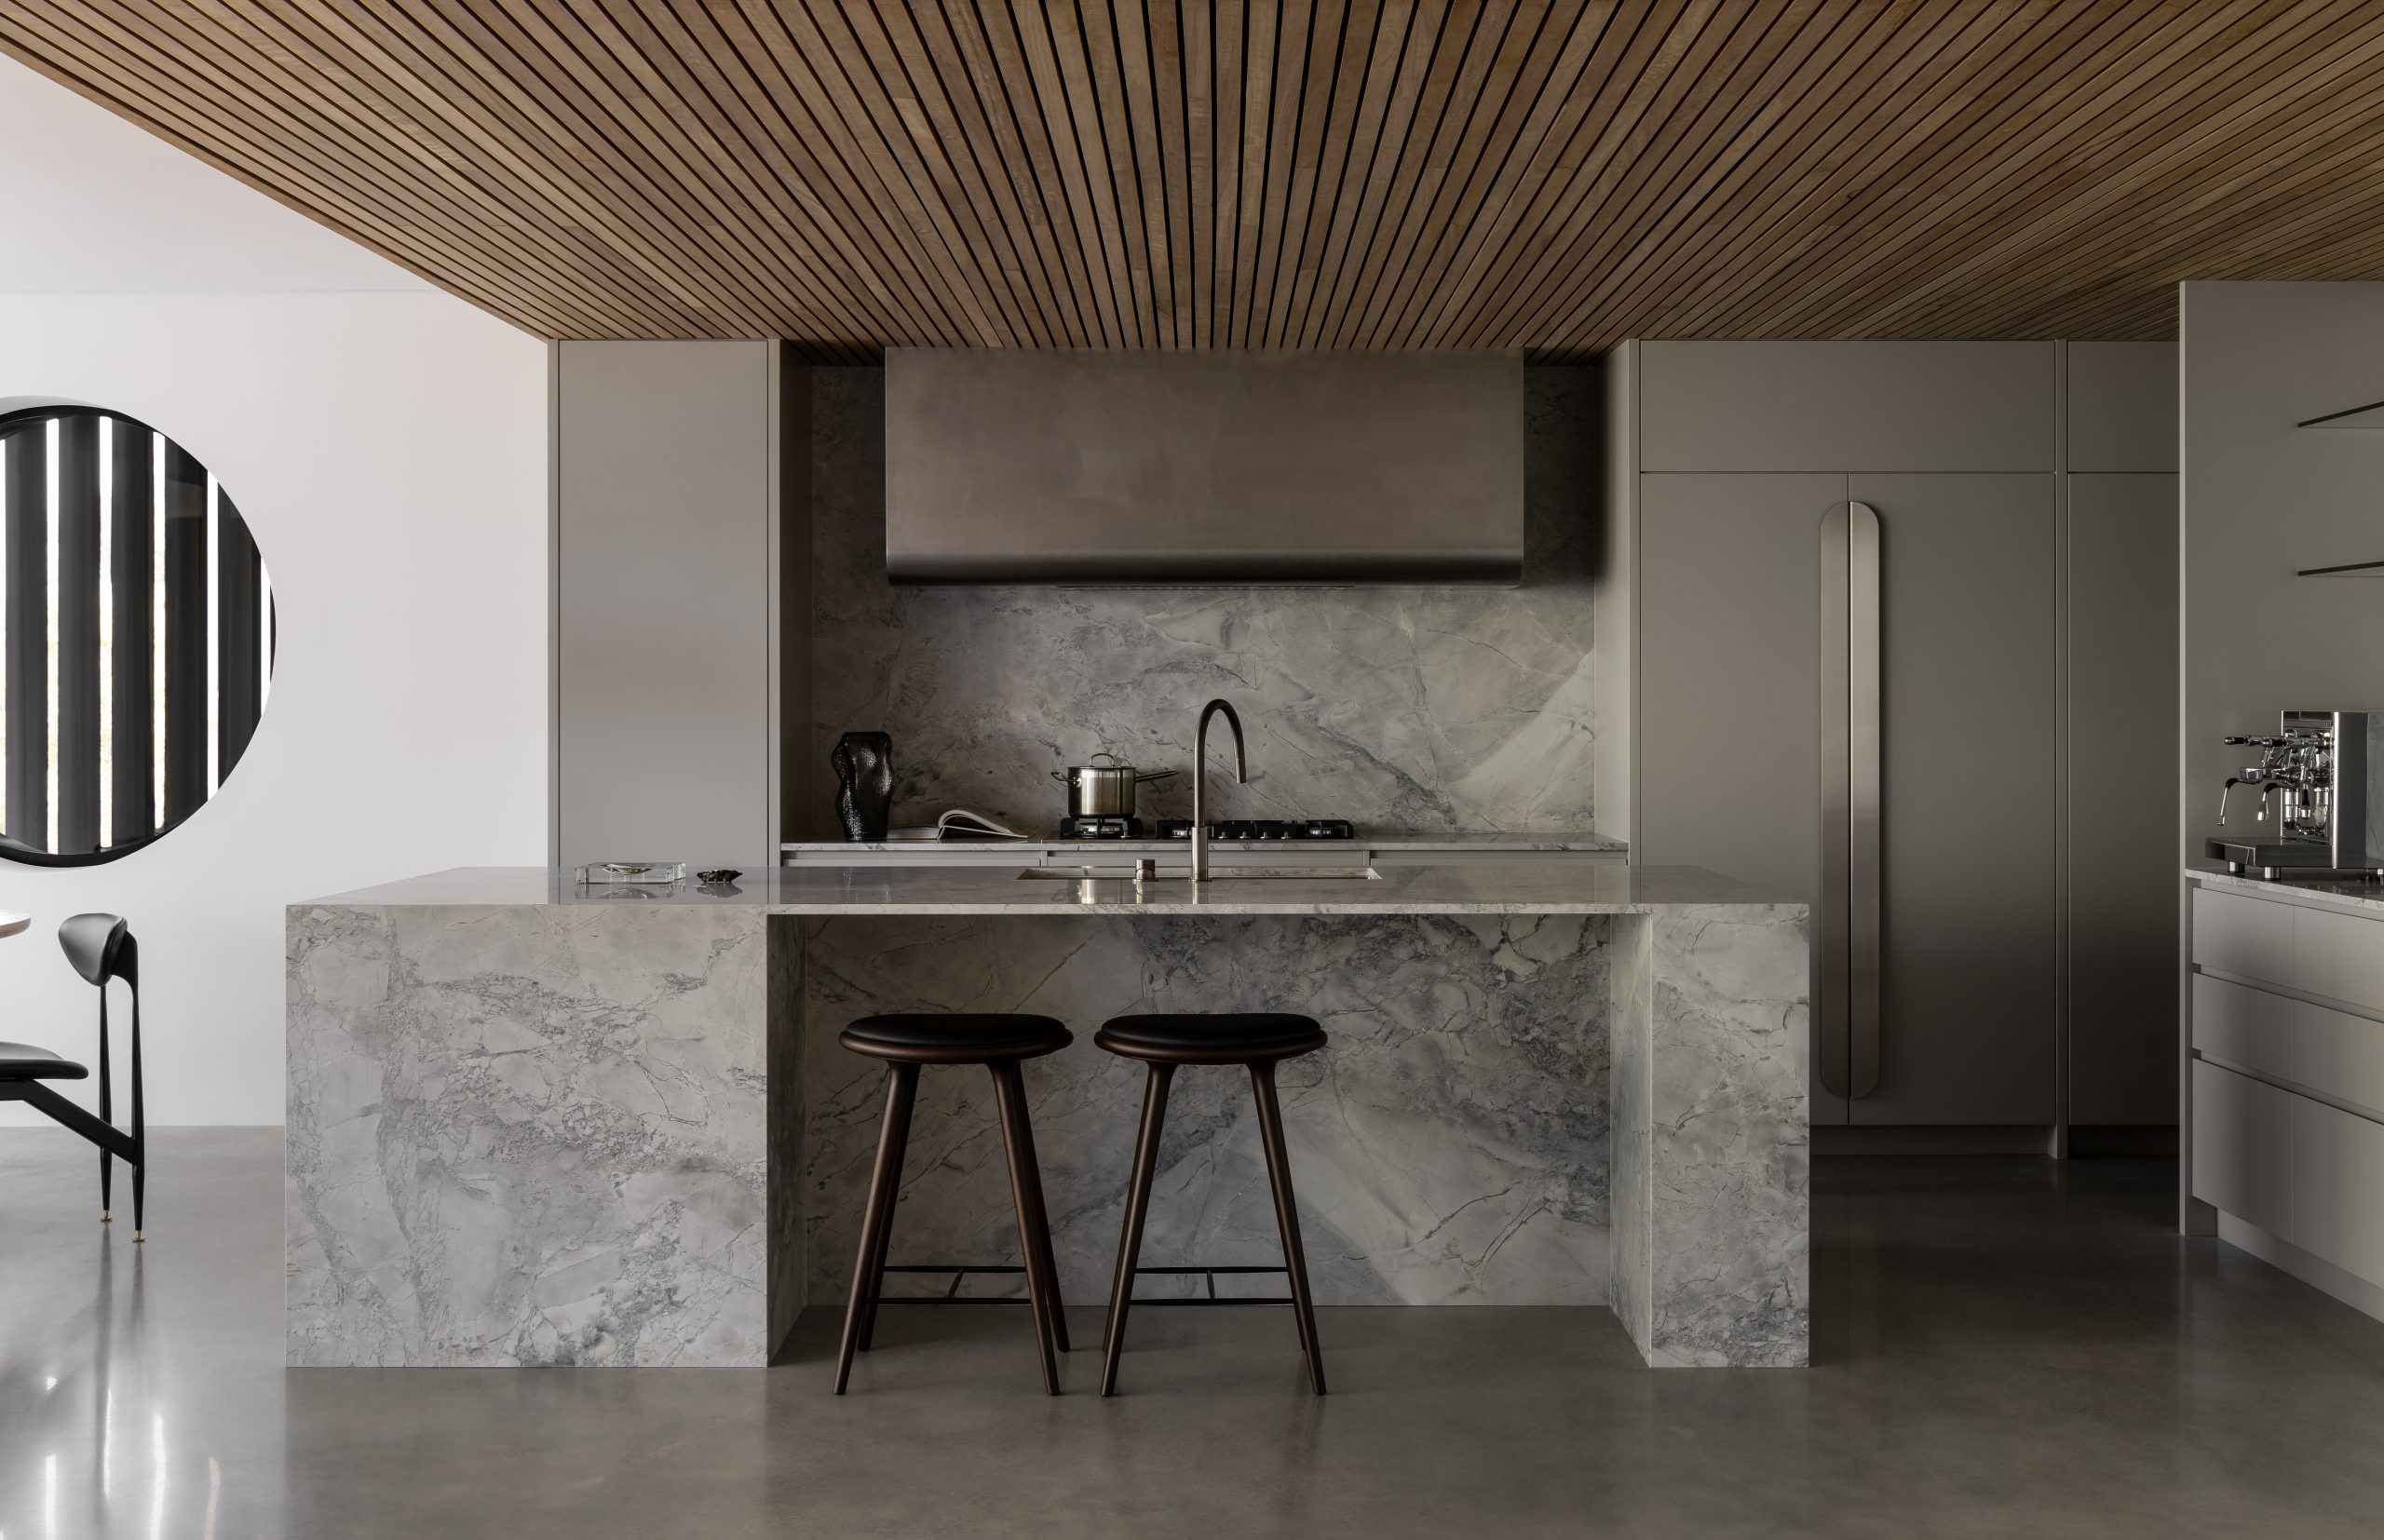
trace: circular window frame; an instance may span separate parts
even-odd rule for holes
[[[261,678],[258,708],[251,736],[230,766],[218,766],[213,789],[178,818],[152,831],[89,851],[54,852],[33,846],[0,829],[0,860],[35,868],[66,869],[108,865],[145,850],[197,817],[221,793],[233,771],[252,749],[264,714],[265,682],[270,680],[274,668],[271,649],[266,651]],[[134,431],[149,433],[189,459],[216,487],[221,503],[239,527],[251,548],[259,548],[247,520],[203,461],[171,436],[142,418],[98,403],[66,399],[20,396],[0,399],[0,437],[28,420],[49,422],[78,414],[105,419]],[[267,615],[273,614],[269,579],[259,549],[258,568],[261,601]],[[5,520],[0,520],[0,541],[6,538]],[[0,699],[0,714],[6,711],[5,699]]]

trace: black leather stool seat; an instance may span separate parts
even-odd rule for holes
[[[1026,1014],[920,1014],[900,1013],[857,1019],[840,1035],[841,1046],[859,1054],[903,1062],[954,1064],[1027,1059],[1058,1051],[1073,1042],[1072,1034],[1059,1020]]]
[[[1144,1060],[1192,1065],[1248,1064],[1293,1058],[1323,1048],[1328,1037],[1319,1022],[1304,1016],[1283,1013],[1246,1013],[1242,1014],[1159,1014],[1123,1016],[1105,1022],[1095,1036],[1096,1045],[1109,1052]]]
[[[51,1051],[34,1046],[0,1041],[0,1079],[88,1079],[88,1071],[82,1064],[64,1060]]]

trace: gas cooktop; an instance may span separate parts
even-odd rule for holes
[[[1354,829],[1348,820],[1325,818],[1321,819],[1262,820],[1228,819],[1211,821],[1207,826],[1208,837],[1215,841],[1240,841],[1353,840]],[[1158,826],[1158,838],[1189,841],[1193,830],[1189,819],[1161,819]]]
[[[1138,840],[1145,837],[1145,826],[1141,818],[1118,816],[1072,816],[1063,817],[1058,836],[1062,841],[1093,840]]]

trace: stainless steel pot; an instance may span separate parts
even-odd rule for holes
[[[1111,763],[1072,766],[1050,772],[1054,779],[1068,787],[1069,817],[1131,817],[1134,816],[1138,784],[1168,778],[1177,773],[1172,770],[1139,772],[1133,766],[1118,763],[1113,754],[1095,754],[1092,759]]]

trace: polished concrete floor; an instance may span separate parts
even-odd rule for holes
[[[890,1312],[847,1398],[827,1395],[833,1323],[812,1313],[794,1365],[773,1371],[287,1371],[279,1366],[279,1136],[269,1130],[160,1131],[148,1245],[95,1223],[96,1156],[61,1132],[0,1129],[0,1540],[76,1537],[666,1536],[2372,1536],[2384,1532],[2384,1327],[2217,1243],[2174,1237],[2167,1161],[1824,1160],[1815,1210],[1817,1366],[1809,1371],[1647,1371],[1605,1311],[1348,1309],[1321,1321],[1334,1394],[1321,1403],[1305,1393],[1289,1318],[1278,1311],[1148,1311],[1138,1316],[1121,1398],[1096,1398],[1098,1311],[1077,1311],[1065,1398],[1040,1396],[1022,1314],[999,1309]]]

